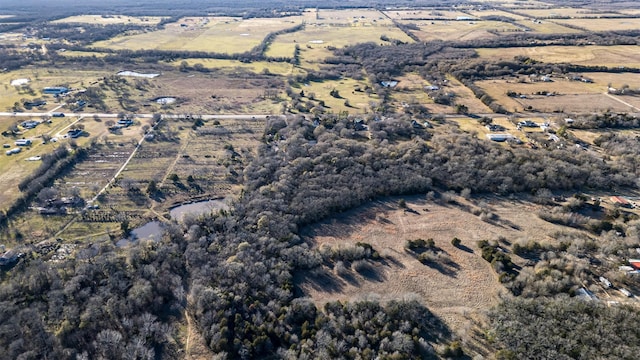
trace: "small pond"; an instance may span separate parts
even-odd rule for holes
[[[195,202],[178,206],[170,210],[171,218],[181,222],[186,214],[194,215],[198,216],[199,215],[207,214],[221,209],[228,210],[228,205],[222,200],[209,200],[205,201]]]
[[[160,241],[162,237],[164,230],[163,224],[158,221],[151,221],[131,231],[131,234],[129,238],[119,240],[116,244],[116,246],[121,247],[125,246],[131,243],[141,240],[147,240]]]

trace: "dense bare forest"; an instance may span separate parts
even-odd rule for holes
[[[638,31],[607,31],[572,35],[508,35],[500,40],[439,41],[408,43],[387,39],[385,45],[367,43],[331,49],[331,55],[311,71],[279,78],[270,73],[252,74],[284,93],[297,113],[268,117],[256,151],[242,150],[242,158],[229,143],[226,154],[238,162],[232,178],[243,190],[224,210],[201,216],[188,216],[181,222],[168,218],[161,241],[140,241],[121,248],[116,242],[120,235],[109,234],[109,240],[90,243],[53,240],[31,245],[18,262],[2,266],[0,273],[0,359],[172,359],[185,357],[184,327],[188,325],[202,335],[206,349],[222,359],[406,359],[469,358],[457,334],[420,299],[409,295],[387,302],[375,300],[330,301],[321,306],[304,296],[299,281],[326,280],[317,286],[332,287],[326,268],[340,274],[351,270],[366,278],[376,278],[376,265],[394,260],[364,240],[341,248],[316,248],[303,234],[304,228],[375,200],[414,195],[435,203],[456,206],[456,194],[466,199],[485,196],[507,199],[524,198],[545,207],[530,216],[580,232],[557,231],[544,241],[499,238],[478,240],[479,256],[504,291],[480,336],[496,359],[632,359],[638,350],[637,311],[636,307],[585,300],[589,280],[606,275],[618,285],[638,290],[637,278],[620,274],[618,270],[640,248],[640,219],[622,206],[604,210],[599,199],[582,193],[637,188],[640,184],[639,137],[630,131],[640,128],[637,116],[625,113],[578,114],[553,132],[558,141],[545,138],[528,147],[516,142],[494,143],[462,128],[452,117],[469,113],[461,104],[455,116],[436,115],[420,104],[405,104],[402,113],[391,106],[393,91],[380,83],[412,73],[434,85],[456,80],[495,114],[510,114],[475,81],[582,72],[621,73],[621,67],[546,63],[522,56],[496,61],[480,58],[473,48],[563,44],[638,45]],[[302,30],[304,23],[269,34],[251,50],[235,54],[171,50],[104,50],[104,56],[70,60],[54,52],[22,58],[17,47],[0,48],[0,67],[7,71],[35,64],[91,66],[144,64],[150,69],[170,69],[168,62],[193,58],[296,63],[299,49],[290,57],[266,57],[266,51],[277,36]],[[92,145],[70,151],[65,147],[41,158],[42,164],[17,184],[22,196],[2,216],[2,225],[11,224],[13,214],[26,210],[55,181],[87,157]],[[307,82],[348,78],[368,81],[379,102],[362,114],[331,113],[297,86]],[[111,3],[132,14],[159,14],[175,16],[211,11],[246,16],[264,16],[256,1],[225,4],[196,1],[181,3],[134,3],[119,1]],[[73,45],[52,44],[51,49],[87,51],[89,43],[129,31],[149,31],[151,27],[136,25],[85,26],[80,33],[73,24],[42,25],[34,34],[73,41]],[[89,85],[79,98],[101,111],[103,92],[123,78],[106,76],[102,87]],[[409,240],[405,248],[423,264],[439,260],[432,252],[433,240]],[[436,105],[455,106],[455,101],[443,89],[428,94]],[[596,152],[568,131],[598,130],[593,142]],[[193,71],[216,75],[216,70],[182,62],[179,75]],[[206,121],[189,117],[181,120],[179,126],[197,131]],[[270,7],[298,11],[311,3],[270,3]],[[34,4],[29,1],[8,3],[7,9],[18,14]],[[474,125],[489,125],[492,119],[476,115],[467,119]],[[478,217],[487,223],[498,223],[494,215],[484,211]],[[156,181],[147,183],[148,195],[160,194]],[[102,5],[88,1],[75,9],[99,9]],[[158,127],[154,141],[166,140]],[[121,222],[122,234],[128,234],[128,221]],[[355,2],[349,6],[385,6]],[[405,23],[400,29],[408,33],[413,25]],[[247,74],[239,70],[233,75],[243,79]],[[462,240],[453,238],[452,244],[457,248]],[[335,88],[330,96],[340,98]]]

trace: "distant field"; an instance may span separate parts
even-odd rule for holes
[[[302,72],[291,64],[283,62],[266,62],[266,61],[246,63],[235,60],[213,59],[185,59],[172,63],[178,67],[184,60],[191,66],[198,64],[200,64],[206,68],[213,69],[222,69],[226,71],[232,71],[235,69],[243,69],[258,74],[265,73],[267,70],[269,74],[286,75],[298,73]]]
[[[393,23],[379,11],[374,9],[342,9],[338,10],[330,9],[320,9],[317,11],[315,9],[305,11],[303,15],[304,19],[307,24],[316,24],[335,25],[339,24],[346,25],[362,25],[366,26],[373,25],[390,25]]]
[[[619,18],[615,19],[559,19],[554,21],[560,24],[566,24],[580,27],[590,31],[607,31],[614,30],[618,31],[629,30],[636,30],[640,29],[640,18]]]
[[[384,12],[387,16],[393,19],[397,20],[416,19],[428,19],[451,20],[455,20],[459,17],[470,18],[476,17],[465,12],[450,10],[437,10],[425,9],[423,10],[417,9],[415,10],[388,10]]]
[[[433,21],[407,21],[416,25],[421,29],[418,31],[413,31],[422,41],[441,40],[468,40],[494,38],[495,34],[517,32],[523,30],[513,24],[496,21],[446,21],[437,20]]]
[[[73,58],[74,57],[92,57],[94,56],[100,58],[107,56],[109,54],[105,53],[88,51],[75,51],[65,50],[67,51],[59,52],[60,55]]]
[[[640,9],[622,9],[618,11],[618,12],[622,14],[633,15],[633,16],[640,15]]]
[[[517,10],[517,12],[522,13],[534,18],[559,18],[563,17],[578,18],[594,18],[616,16],[620,15],[612,12],[599,12],[586,9],[570,8],[553,8],[551,9],[525,9]]]
[[[614,88],[620,88],[625,85],[627,85],[633,89],[640,89],[640,74],[632,73],[589,73],[588,77],[592,79],[597,83],[603,86],[604,92],[609,83]]]
[[[475,10],[469,11],[467,12],[471,15],[479,18],[487,16],[501,16],[511,18],[515,20],[523,20],[527,19],[526,17],[516,14],[511,13],[509,12],[498,10],[492,9],[494,10],[483,10],[479,11]]]
[[[240,53],[250,50],[261,42],[268,33],[292,27],[301,24],[302,18],[298,17],[290,17],[279,19],[267,19],[261,18],[247,19],[224,17],[209,17],[205,18],[183,18],[177,23],[167,24],[163,30],[132,35],[121,36],[109,40],[93,43],[94,48],[101,48],[137,50],[144,49],[171,50],[200,51],[223,53]]]
[[[530,105],[533,110],[545,112],[590,112],[611,110],[616,111],[630,111],[629,107],[605,94],[606,90],[606,84],[600,83],[587,84],[581,82],[555,78],[553,82],[520,83],[515,81],[497,80],[488,80],[476,82],[484,91],[510,111],[525,111]],[[512,91],[523,94],[526,98],[513,98],[506,95],[507,91]],[[556,92],[556,96],[535,95],[535,93],[541,91]]]
[[[531,29],[535,33],[540,33],[544,34],[553,33],[561,34],[566,33],[578,33],[583,31],[566,27],[550,21],[544,20],[539,20],[535,22],[528,20],[525,21],[517,21],[516,23],[523,26]]]
[[[591,65],[615,67],[623,66],[632,67],[640,67],[640,47],[634,46],[617,45],[615,46],[555,46],[533,47],[523,47],[492,49],[476,49],[480,57],[494,60],[503,59],[510,60],[517,56],[527,56],[539,61],[550,63],[569,63],[583,65]]]
[[[349,45],[366,42],[374,42],[380,44],[386,44],[380,38],[382,35],[405,42],[413,42],[413,40],[396,27],[392,25],[378,26],[363,26],[359,25],[344,27],[307,24],[304,30],[298,32],[279,35],[272,44],[267,52],[267,56],[292,56],[296,45],[300,46],[302,59],[309,62],[316,62],[332,54],[327,49],[331,47],[340,48]]]
[[[76,16],[72,16],[53,21],[52,23],[77,23],[100,24],[104,25],[117,24],[154,25],[158,24],[162,19],[162,17],[136,17],[121,15],[80,15]]]
[[[525,8],[536,9],[534,8],[544,9],[548,9],[550,6],[550,4],[545,2],[533,0],[528,1],[514,0],[506,0],[499,2],[501,6],[514,10],[519,10]],[[484,0],[482,1],[492,4],[496,2],[493,0]]]

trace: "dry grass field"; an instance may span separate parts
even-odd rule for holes
[[[488,113],[493,112],[485,105],[474,95],[472,91],[457,80],[452,76],[447,76],[447,86],[443,88],[443,90],[452,92],[456,94],[455,103],[467,106],[470,113]]]
[[[137,50],[144,49],[201,51],[233,54],[248,51],[260,43],[268,33],[292,27],[301,24],[302,17],[290,17],[279,19],[256,18],[248,19],[225,17],[212,17],[194,18],[190,17],[182,19],[176,23],[167,24],[163,30],[137,34],[120,36],[104,41],[94,43],[93,47],[100,48]]]
[[[533,9],[548,9],[551,5],[548,3],[542,1],[532,0],[528,1],[514,0],[505,0],[500,2],[500,6],[516,11],[521,10],[524,8]],[[493,4],[495,3],[495,0],[482,0],[488,3]]]
[[[418,31],[412,31],[421,41],[444,40],[468,40],[494,38],[501,33],[509,33],[521,31],[523,30],[512,24],[496,21],[449,21],[435,20],[433,21],[403,21],[406,23],[411,23],[416,25],[421,29]]]
[[[366,26],[381,25],[392,25],[392,23],[384,14],[377,10],[373,9],[317,9],[309,9],[302,13],[306,24],[342,25]]]
[[[516,56],[526,56],[539,61],[550,63],[562,63],[566,62],[581,65],[590,65],[614,67],[626,66],[631,67],[640,67],[640,47],[634,46],[617,45],[615,46],[555,46],[533,47],[521,47],[494,49],[482,48],[476,49],[480,57],[490,59],[493,61],[500,59],[511,60]]]
[[[546,112],[584,112],[612,110],[617,111],[630,111],[628,106],[606,95],[607,84],[599,83],[586,83],[559,78],[553,78],[554,82],[529,82],[523,83],[511,80],[487,80],[475,82],[494,99],[508,110],[517,112],[531,110]],[[510,97],[506,95],[509,90],[523,95],[525,97]],[[538,95],[539,92],[555,93],[555,96]]]
[[[640,29],[640,18],[619,18],[615,19],[559,19],[553,21],[561,24],[565,24],[579,27],[591,31],[609,31],[613,29],[617,31],[630,30],[636,30]]]
[[[274,41],[265,55],[274,57],[285,56],[292,57],[296,45],[300,46],[301,50],[301,57],[304,63],[316,63],[333,54],[327,49],[332,47],[339,48],[349,45],[353,45],[358,43],[373,42],[380,44],[386,43],[379,38],[384,35],[391,39],[396,39],[405,42],[414,42],[406,34],[392,24],[376,25],[367,25],[359,24],[344,26],[339,26],[323,24],[307,24],[304,30],[298,32],[279,35]]]
[[[521,13],[533,18],[537,18],[541,19],[548,18],[599,18],[604,17],[619,16],[619,14],[612,12],[602,12],[585,9],[575,8],[565,8],[557,7],[559,8],[543,9],[525,9],[517,10],[517,12]]]
[[[417,295],[434,313],[442,318],[452,329],[459,331],[470,327],[470,319],[483,316],[484,311],[497,303],[499,293],[505,291],[488,263],[482,259],[476,244],[480,239],[495,240],[502,236],[512,242],[521,239],[529,239],[539,241],[552,241],[548,235],[562,228],[531,216],[539,207],[528,202],[486,199],[479,200],[499,218],[493,223],[484,222],[469,211],[478,206],[459,199],[460,205],[439,205],[416,198],[407,199],[409,211],[398,208],[394,200],[381,201],[349,211],[304,230],[305,237],[316,247],[326,246],[337,247],[358,242],[368,243],[385,258],[382,262],[371,262],[376,270],[366,277],[352,271],[351,276],[341,277],[329,269],[325,277],[298,276],[298,284],[304,293],[320,305],[329,301],[357,299],[374,295],[383,301]],[[405,241],[419,239],[434,239],[436,246],[444,251],[452,260],[452,264],[435,267],[424,265],[404,250]],[[457,248],[450,244],[454,236],[462,240],[462,247]]]
[[[578,33],[583,31],[574,29],[564,26],[558,24],[554,22],[546,20],[540,20],[535,22],[530,20],[523,20],[515,22],[522,26],[530,29],[534,33],[548,34],[555,33],[553,34]]]
[[[384,11],[384,14],[395,20],[429,19],[444,20],[455,20],[460,17],[469,18],[475,18],[475,15],[465,12],[453,10],[443,10],[421,9],[417,9],[413,10],[390,10]]]
[[[76,15],[53,21],[52,23],[75,23],[98,24],[102,25],[121,24],[150,25],[156,25],[164,18],[151,16],[137,17],[121,15]]]
[[[313,93],[316,100],[325,102],[325,108],[329,111],[336,113],[344,111],[351,113],[364,113],[370,111],[372,102],[376,102],[380,100],[376,94],[367,95],[365,91],[357,91],[357,89],[363,90],[370,84],[365,80],[356,80],[349,78],[338,80],[328,80],[321,82],[311,82],[303,84],[300,88],[292,89],[296,92],[304,91],[306,97]],[[329,94],[334,89],[338,91],[340,98],[333,97]],[[348,101],[348,107],[344,102]]]
[[[247,63],[236,60],[192,58],[176,61],[173,64],[178,67],[184,60],[191,66],[198,64],[200,64],[204,67],[210,69],[220,70],[231,73],[240,69],[257,74],[262,74],[266,73],[278,75],[295,75],[303,72],[298,68],[289,63],[283,62],[272,62],[260,61]]]
[[[63,52],[59,52],[59,54],[65,57],[73,58],[76,57],[91,57],[96,56],[94,57],[102,58],[108,55],[107,53],[96,52],[90,51],[73,51],[67,50]]]
[[[489,16],[499,16],[511,18],[515,20],[526,20],[527,17],[517,14],[495,9],[491,9],[489,10],[474,10],[468,11],[468,14],[479,18]]]
[[[266,89],[274,88],[282,91],[282,81],[275,77],[256,77],[254,73],[241,69],[236,73],[226,75],[214,72],[210,73],[192,72],[165,72],[160,76],[149,80],[150,85],[146,91],[140,94],[134,92],[132,97],[138,105],[142,104],[140,111],[145,113],[162,112],[208,114],[221,113],[225,114],[242,113],[274,113],[279,111],[279,104],[270,100],[264,101],[263,96]],[[150,100],[159,97],[174,97],[178,100],[173,104],[162,106]]]

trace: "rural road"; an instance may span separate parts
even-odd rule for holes
[[[640,108],[636,107],[633,105],[619,98],[612,95],[607,92],[605,95],[616,101],[617,101],[627,106],[628,106],[637,111],[640,111]]]
[[[183,118],[190,116],[193,118],[202,118],[203,120],[222,119],[256,120],[265,120],[271,117],[278,117],[283,115],[265,114],[162,114],[162,119],[176,119]],[[38,117],[51,116],[51,111],[46,112],[0,112],[0,116],[19,117]],[[118,118],[120,114],[106,113],[74,113],[64,112],[65,116],[70,117],[92,117],[97,116],[101,118]],[[153,118],[154,114],[127,114],[137,118]]]

